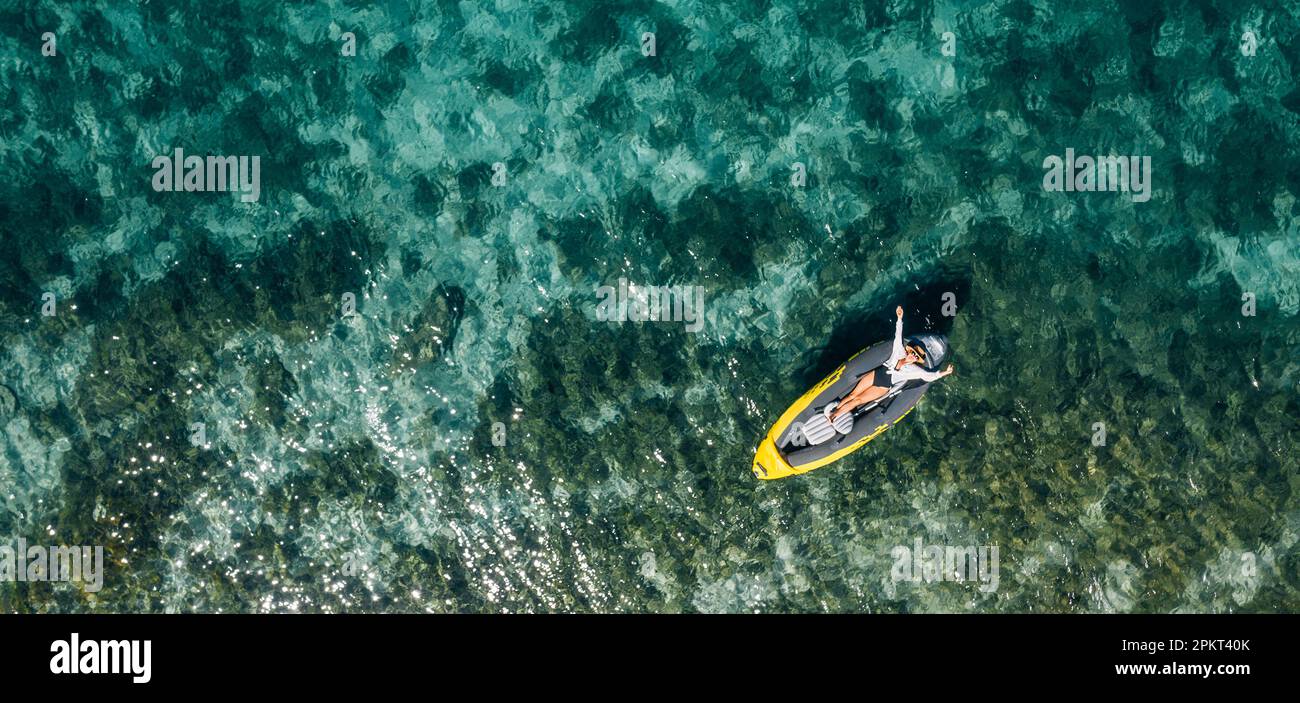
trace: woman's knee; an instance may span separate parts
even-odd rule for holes
[[[874,385],[875,379],[875,371],[872,370],[862,377],[851,393],[855,395],[860,395],[866,392]]]

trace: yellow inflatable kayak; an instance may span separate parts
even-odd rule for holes
[[[848,394],[865,374],[886,362],[890,355],[891,343],[887,341],[876,344],[857,353],[844,364],[810,389],[783,413],[759,445],[752,466],[753,475],[762,480],[772,480],[805,473],[832,463],[852,453],[902,420],[917,404],[930,384],[916,381],[855,413],[851,428],[846,434],[828,429],[833,438],[814,444],[805,432],[805,426],[826,425],[820,419],[822,408]]]

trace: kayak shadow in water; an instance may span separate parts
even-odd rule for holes
[[[925,332],[950,333],[955,318],[942,315],[946,292],[955,295],[955,304],[960,315],[962,302],[969,299],[970,279],[947,278],[923,284],[901,284],[908,292],[897,291],[887,299],[883,298],[879,309],[846,311],[834,327],[827,345],[806,352],[799,373],[804,387],[809,388],[824,378],[859,351],[877,342],[891,340],[894,332],[895,307],[901,304],[904,309],[904,336]]]

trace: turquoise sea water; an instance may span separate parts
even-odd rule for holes
[[[1300,13],[1281,5],[1234,2],[323,2],[16,2],[0,3],[0,542],[104,546],[105,587],[0,582],[3,611],[471,611],[1196,612],[1300,610],[1300,167]],[[909,419],[846,460],[803,477],[758,483],[748,471],[756,443],[789,402],[855,351],[890,334],[894,306],[904,305],[909,332],[935,328],[951,335],[957,374],[936,384]],[[248,204],[231,192],[155,192],[153,158],[178,148],[189,154],[260,156],[260,199]],[[1044,158],[1077,154],[1150,156],[1152,195],[1043,191]],[[1000,586],[895,581],[893,548],[924,544],[998,546]],[[619,281],[703,289],[704,325],[598,320],[597,289]]]

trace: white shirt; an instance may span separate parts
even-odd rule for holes
[[[898,390],[902,385],[911,380],[923,380],[927,382],[935,381],[943,376],[942,371],[927,371],[918,364],[908,364],[896,370],[896,364],[906,356],[903,341],[903,322],[900,316],[897,320],[891,355],[884,365],[891,374],[891,391]]]

